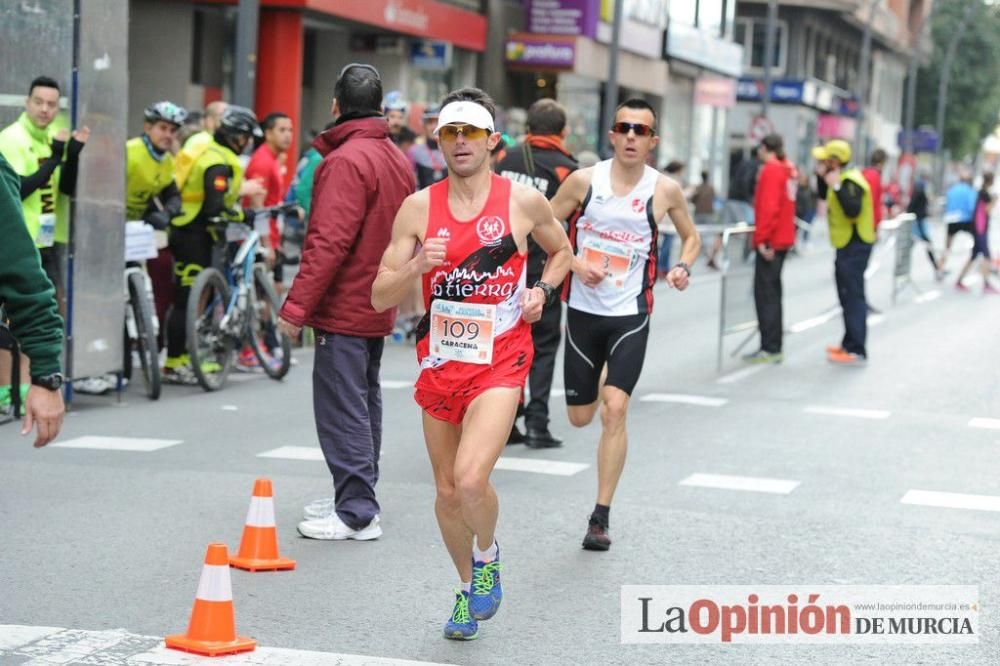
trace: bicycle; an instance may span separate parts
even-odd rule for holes
[[[207,391],[219,390],[225,384],[237,353],[245,343],[249,345],[264,371],[271,379],[280,380],[288,373],[291,361],[291,340],[278,329],[279,300],[265,264],[258,262],[256,256],[260,243],[260,235],[255,229],[242,244],[225,272],[213,267],[202,270],[191,288],[187,313],[187,344],[193,370],[201,386]],[[259,210],[257,214],[266,215],[287,210],[283,205]],[[280,355],[270,354],[268,341],[271,349],[280,349]],[[219,219],[215,228],[224,228]],[[218,238],[224,239],[224,232]]]
[[[149,399],[156,400],[161,396],[161,375],[157,339],[159,328],[159,323],[152,305],[153,295],[151,282],[144,269],[138,266],[128,266],[125,270],[125,337],[123,367],[123,378],[131,380],[133,368],[133,351],[139,357],[146,394]]]

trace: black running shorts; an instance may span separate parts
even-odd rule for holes
[[[948,223],[947,228],[947,236],[951,237],[959,233],[964,232],[974,236],[973,225],[971,221],[965,221],[963,222],[958,222]]]
[[[642,369],[649,333],[649,314],[643,314],[611,317],[596,315],[568,308],[564,368],[564,382],[567,405],[588,405],[598,400],[600,379],[603,368],[607,363],[607,374],[605,385],[618,388],[630,395],[638,381]]]

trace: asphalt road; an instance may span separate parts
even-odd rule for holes
[[[870,279],[870,302],[883,311],[870,328],[870,363],[864,368],[832,367],[822,351],[841,336],[829,250],[818,246],[785,264],[786,324],[785,364],[750,370],[728,356],[722,374],[715,370],[720,280],[699,265],[693,287],[681,294],[659,285],[647,361],[629,416],[630,454],[611,515],[613,546],[607,554],[579,549],[596,490],[594,462],[599,426],[571,430],[559,396],[552,400],[553,431],[566,437],[566,446],[542,452],[510,446],[503,457],[529,461],[504,464],[538,471],[497,470],[493,477],[502,502],[498,538],[503,547],[505,601],[497,618],[481,624],[479,641],[457,644],[440,637],[457,581],[433,518],[434,487],[410,386],[417,373],[412,346],[387,346],[384,361],[385,439],[379,488],[384,536],[376,542],[318,542],[299,538],[294,528],[305,502],[332,493],[327,467],[317,460],[259,457],[284,446],[294,456],[314,457],[317,445],[311,410],[311,352],[296,352],[299,363],[281,384],[256,375],[238,377],[219,393],[167,386],[159,403],[147,402],[135,386],[118,402],[112,397],[79,396],[59,441],[113,437],[167,440],[151,451],[51,447],[37,452],[9,426],[0,427],[0,624],[0,664],[201,663],[154,647],[159,637],[185,629],[207,543],[218,540],[237,548],[254,478],[267,475],[274,483],[281,550],[299,563],[292,573],[232,573],[238,630],[275,650],[256,663],[378,663],[380,657],[457,664],[863,663],[1000,664],[1000,480],[996,463],[1000,442],[1000,298],[960,293],[933,280],[923,258],[914,254],[915,291],[907,291],[890,307],[888,264]],[[620,624],[620,586],[633,585],[836,585],[958,584],[979,586],[979,643],[965,646],[623,645]],[[901,502],[912,489],[983,496],[976,508],[945,508]],[[710,487],[703,481],[718,475],[795,482],[787,493]],[[569,475],[552,463],[586,465]]]

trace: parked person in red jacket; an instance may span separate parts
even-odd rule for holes
[[[783,320],[781,271],[787,252],[796,243],[795,208],[798,174],[795,166],[786,159],[782,136],[772,133],[763,140],[759,153],[764,163],[761,169],[754,199],[755,223],[753,242],[756,252],[754,283],[754,295],[762,347],[756,352],[743,356],[746,361],[752,363],[779,363],[783,360],[782,345]]]
[[[390,241],[394,218],[404,199],[415,191],[415,176],[408,160],[389,138],[389,126],[379,110],[383,96],[381,77],[372,65],[354,63],[343,68],[335,86],[333,111],[337,124],[320,134],[312,145],[325,157],[315,171],[310,220],[302,252],[300,268],[283,307],[279,324],[284,332],[296,338],[304,324],[315,328],[316,346],[313,376],[313,406],[319,441],[333,478],[335,498],[319,500],[306,506],[305,519],[297,528],[304,537],[329,540],[371,540],[381,535],[375,489],[379,474],[382,406],[379,377],[384,338],[392,332],[395,308],[376,313],[369,298],[383,253]]]

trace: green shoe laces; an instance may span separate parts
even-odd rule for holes
[[[472,584],[475,594],[480,596],[489,594],[494,586],[494,573],[498,573],[501,568],[501,564],[496,561],[488,563],[475,572]]]
[[[469,603],[468,596],[459,591],[456,591],[457,597],[452,617],[452,622],[459,624],[467,624],[471,622],[471,618],[469,608]]]

